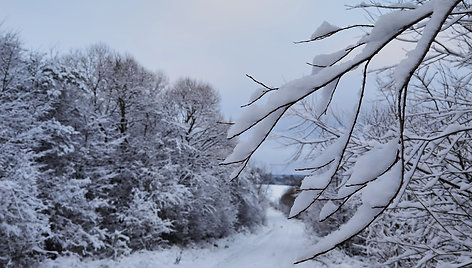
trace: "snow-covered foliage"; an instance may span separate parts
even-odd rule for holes
[[[1,150],[0,159],[0,244],[0,266],[4,266],[10,263],[16,263],[25,265],[38,249],[37,245],[44,241],[44,234],[49,234],[49,228],[47,222],[47,216],[40,212],[46,208],[38,197],[39,191],[38,183],[42,176],[41,167],[35,160],[39,154],[34,151],[32,145],[37,145],[38,137],[42,132],[38,119],[44,106],[35,97],[35,89],[24,90],[18,87],[23,79],[27,78],[26,64],[23,60],[24,53],[16,35],[0,33],[0,52],[1,74],[4,79],[1,85],[0,106],[0,146]],[[29,100],[30,104],[24,103]]]
[[[212,86],[187,79],[182,80],[170,87],[164,74],[149,72],[129,56],[123,56],[102,45],[98,45],[59,57],[49,57],[24,50],[16,35],[0,32],[0,243],[0,266],[31,266],[36,259],[71,254],[82,256],[117,256],[139,250],[150,250],[174,244],[184,245],[196,241],[218,238],[263,223],[263,202],[255,187],[260,171],[229,184],[230,169],[218,165],[218,160],[232,149],[234,143],[224,138],[228,126],[216,123],[223,120],[218,108],[219,98]]]
[[[420,70],[415,75],[412,85],[416,88],[411,97],[412,105],[407,109],[408,119],[405,130],[408,147],[413,153],[412,166],[416,168],[409,171],[409,184],[401,189],[402,196],[397,198],[383,219],[367,230],[365,234],[367,241],[366,252],[380,257],[385,263],[399,263],[403,265],[414,265],[444,264],[454,261],[458,263],[466,263],[470,261],[471,207],[472,207],[470,175],[471,158],[470,127],[470,85],[466,82],[470,76],[469,67],[445,69],[443,63],[438,62]],[[370,115],[366,115],[367,121],[374,125],[384,120]],[[377,252],[384,245],[388,245],[394,254]],[[392,96],[389,84],[382,84],[388,96]],[[440,76],[433,81],[433,76]],[[380,227],[383,231],[378,233]]]
[[[366,9],[373,21],[371,25],[359,24],[342,28],[324,22],[306,43],[326,38],[345,30],[363,27],[366,32],[357,42],[341,51],[314,57],[312,74],[290,82],[277,88],[268,89],[246,108],[242,115],[229,130],[228,137],[233,139],[248,131],[249,139],[240,141],[223,163],[237,165],[233,175],[238,176],[254,153],[265,140],[283,115],[291,110],[301,121],[292,129],[299,130],[297,137],[285,137],[301,150],[308,149],[311,166],[303,170],[313,172],[303,180],[289,217],[298,217],[315,204],[325,204],[320,210],[320,221],[337,216],[345,207],[352,209],[352,216],[319,241],[299,262],[307,261],[328,252],[363,231],[380,216],[384,221],[377,221],[367,237],[366,252],[375,248],[377,253],[385,258],[379,260],[389,264],[396,263],[411,265],[466,264],[471,262],[470,186],[471,182],[469,176],[470,143],[469,96],[470,72],[464,68],[468,65],[470,49],[470,3],[466,1],[431,0],[427,1],[397,1],[363,3],[354,7]],[[389,84],[391,97],[383,103],[390,108],[377,110],[379,121],[369,125],[363,112],[370,63],[381,55],[392,42],[404,42],[415,45],[405,58],[389,69],[392,73]],[[339,80],[360,68],[361,82],[354,109],[340,120],[331,118],[326,112],[336,94]],[[397,251],[390,251],[392,243],[397,247]],[[374,14],[370,7],[375,7],[378,14]],[[315,102],[308,102],[313,95]]]
[[[195,244],[185,248],[175,246],[157,251],[139,251],[126,256],[121,256],[115,259],[104,259],[82,258],[75,256],[68,256],[60,257],[54,260],[47,260],[40,264],[40,268],[68,267],[73,268],[95,268],[106,267],[127,268],[131,267],[148,268],[160,267],[171,268],[236,268],[247,267],[270,268],[294,268],[293,261],[296,257],[299,249],[307,247],[311,243],[310,238],[305,235],[303,222],[287,220],[281,212],[269,207],[267,211],[267,225],[257,228],[257,232],[251,233],[243,232],[224,238],[215,240],[210,243],[203,243]],[[371,266],[349,257],[339,251],[335,251],[322,260],[314,267],[326,267],[347,268],[354,267],[359,268]],[[312,268],[314,263],[305,263],[294,267],[307,268]]]

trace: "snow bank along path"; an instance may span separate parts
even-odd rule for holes
[[[252,234],[237,234],[232,237],[218,240],[215,244],[204,247],[195,246],[191,248],[182,249],[174,247],[160,251],[149,251],[136,253],[114,260],[109,259],[101,260],[81,260],[71,257],[65,257],[43,263],[42,267],[61,267],[74,268],[91,267],[110,268],[114,267],[173,268],[266,268],[281,268],[294,267],[298,268],[317,267],[361,267],[358,263],[354,264],[354,262],[339,252],[322,260],[325,265],[318,262],[310,262],[294,265],[295,261],[300,259],[300,254],[310,249],[314,243],[305,232],[305,225],[299,220],[288,220],[280,211],[268,207],[267,214],[267,225]],[[281,195],[283,186],[273,186],[277,189],[268,189],[269,199],[276,199],[276,195]]]
[[[262,227],[255,234],[238,234],[230,238],[218,240],[215,245],[204,248],[197,247],[181,250],[176,247],[160,251],[140,252],[114,260],[109,259],[93,261],[89,260],[81,261],[77,258],[65,257],[44,263],[41,267],[111,267],[122,267],[165,268],[169,267],[176,268],[229,268],[233,267],[244,268],[274,268],[297,267],[301,268],[318,266],[313,262],[294,266],[293,262],[297,260],[299,252],[313,244],[309,242],[304,232],[304,224],[296,220],[287,220],[283,214],[270,207],[267,212],[267,226]]]

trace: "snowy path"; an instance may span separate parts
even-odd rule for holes
[[[318,262],[309,262],[296,265],[292,265],[300,253],[310,248],[313,242],[309,241],[304,231],[304,225],[298,220],[289,220],[279,211],[269,207],[267,214],[267,226],[261,228],[256,234],[237,234],[230,238],[218,240],[214,246],[208,245],[202,248],[196,247],[183,250],[176,247],[161,251],[152,251],[135,253],[117,260],[88,260],[82,261],[72,257],[64,257],[57,260],[44,263],[42,267],[98,267],[102,268],[111,267],[176,268],[261,268],[282,268],[295,267],[299,268],[314,267],[327,267]],[[358,263],[354,266],[354,262],[339,252],[323,260],[330,267],[361,267]]]
[[[279,211],[272,208],[268,208],[267,213],[267,225],[258,232],[254,234],[238,236],[233,240],[229,241],[229,247],[213,251],[196,259],[185,260],[183,254],[181,265],[171,266],[165,267],[176,267],[193,268],[197,267],[226,268],[301,268],[328,267],[344,268],[357,267],[368,267],[361,263],[348,257],[340,251],[331,252],[328,256],[324,256],[320,262],[307,262],[296,265],[292,264],[299,259],[302,252],[310,252],[310,248],[314,243],[305,232],[305,226],[301,221],[295,220],[289,220]]]
[[[77,268],[88,267],[113,268],[117,267],[162,268],[283,268],[294,267],[298,268],[329,267],[362,267],[363,265],[348,257],[340,251],[335,251],[326,256],[319,262],[308,262],[297,265],[292,263],[299,259],[301,252],[309,251],[314,242],[309,240],[303,223],[297,220],[289,220],[279,211],[269,207],[267,211],[267,225],[250,234],[236,234],[230,237],[218,240],[213,244],[209,244],[182,249],[175,247],[159,251],[149,251],[139,252],[113,260],[109,259],[95,260],[81,260],[75,257],[62,257],[56,260],[43,263],[42,267],[58,267]],[[272,185],[268,187],[267,195],[272,202],[276,203],[288,186]]]
[[[304,226],[301,222],[294,220],[289,220],[279,211],[269,207],[267,211],[267,226],[261,227],[255,234],[237,234],[233,237],[219,240],[213,246],[209,245],[205,248],[196,247],[182,250],[176,247],[161,251],[136,253],[116,260],[91,260],[81,261],[76,258],[68,257],[45,263],[42,267],[148,267],[203,268],[230,268],[235,267],[240,268],[253,267],[262,268],[267,267],[273,268],[298,267],[296,268],[317,267],[314,262],[295,266],[293,264],[301,250],[305,249],[310,244],[304,233]]]
[[[296,259],[300,251],[307,248],[310,244],[304,233],[304,227],[302,223],[294,220],[289,221],[279,211],[269,208],[267,215],[268,227],[261,233],[256,235],[247,243],[236,245],[229,256],[217,263],[214,267],[223,267],[227,268],[240,267],[278,267],[282,268],[287,267],[294,267],[293,263]],[[304,264],[295,266],[300,268],[309,267],[313,267],[314,263],[306,263]]]

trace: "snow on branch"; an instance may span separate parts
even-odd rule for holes
[[[332,25],[325,21],[313,34],[309,40],[297,41],[296,44],[305,43],[321,40],[331,36],[339,32],[355,28],[373,28],[374,26],[375,25],[363,24],[359,24],[348,26],[342,28]]]
[[[351,6],[351,8],[374,8],[391,9],[395,10],[400,9],[400,10],[409,9],[414,9],[418,7],[418,6],[412,3],[400,3],[389,5],[382,4],[378,2],[374,2],[372,1],[371,3],[367,3],[363,2],[357,5]]]
[[[302,182],[299,194],[296,198],[289,217],[293,218],[304,212],[323,195],[340,171],[348,148],[352,142],[354,129],[357,125],[366,84],[369,63],[394,40],[413,31],[420,35],[413,50],[407,53],[407,57],[396,66],[394,77],[394,91],[397,97],[397,126],[392,126],[395,132],[384,144],[380,144],[357,156],[357,160],[348,179],[339,190],[336,200],[341,200],[341,206],[356,194],[361,194],[361,203],[350,220],[343,225],[336,231],[321,239],[311,251],[311,257],[304,256],[298,263],[312,259],[329,251],[359,233],[372,223],[397,197],[399,193],[404,191],[415,169],[408,171],[412,166],[417,167],[420,157],[405,151],[405,132],[406,101],[408,86],[414,74],[425,60],[427,55],[440,32],[446,30],[451,26],[445,23],[461,0],[430,0],[417,5],[411,4],[403,4],[384,6],[376,3],[358,5],[363,8],[374,6],[395,10],[378,18],[373,26],[358,24],[342,28],[324,22],[306,42],[324,39],[338,32],[357,27],[368,27],[372,30],[359,39],[357,43],[335,53],[316,56],[312,64],[313,68],[312,74],[289,82],[277,88],[268,87],[249,76],[255,82],[264,87],[254,95],[239,119],[229,129],[228,138],[233,139],[247,132],[249,137],[245,140],[241,140],[222,164],[238,166],[232,175],[235,179],[248,163],[254,153],[266,139],[284,114],[295,104],[314,94],[320,97],[312,113],[314,122],[327,110],[340,79],[360,66],[364,66],[362,85],[357,104],[344,132],[314,160],[312,175],[306,177]],[[321,215],[322,220],[331,216],[339,209],[339,205],[328,202]],[[357,47],[360,52],[347,61],[346,57]],[[420,141],[416,152],[425,150],[424,141]],[[260,105],[262,97],[267,95],[266,101]],[[453,131],[468,131],[469,129],[456,129]]]
[[[379,19],[370,33],[362,38],[362,42],[366,44],[360,54],[356,55],[354,59],[343,62],[337,62],[333,65],[321,69],[313,75],[306,76],[289,82],[270,94],[266,103],[260,107],[257,102],[250,105],[230,129],[228,133],[228,138],[232,139],[253,128],[259,124],[263,124],[263,127],[258,127],[251,136],[251,141],[243,146],[237,146],[223,164],[240,163],[252,155],[254,150],[258,148],[268,135],[283,114],[294,104],[343,76],[361,64],[370,60],[396,37],[416,23],[417,23],[430,16],[434,11],[436,0],[425,4],[414,10],[400,11],[385,15]],[[421,57],[415,57],[416,60],[421,60]],[[269,116],[275,113],[277,116]],[[407,66],[406,62],[403,65]]]
[[[299,261],[295,262],[295,264],[301,263],[315,258],[333,249],[347,240],[353,237],[362,231],[371,223],[387,208],[386,204],[390,204],[397,194],[401,184],[401,165],[398,161],[390,170],[373,182],[367,185],[362,193],[362,198],[363,204],[359,207],[354,215],[343,225],[339,229],[320,239],[316,245],[310,249],[310,252]]]

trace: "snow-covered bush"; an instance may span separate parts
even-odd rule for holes
[[[265,221],[265,210],[268,205],[268,200],[266,200],[265,194],[262,189],[262,180],[266,173],[263,169],[254,166],[250,166],[238,179],[231,182],[231,192],[234,196],[234,201],[237,207],[237,218],[236,229],[245,228],[252,229],[257,226],[263,224]]]
[[[14,148],[17,162],[12,162],[11,159],[6,163],[0,158],[1,164],[9,165],[9,169],[1,168],[2,176],[0,182],[0,266],[4,267],[8,265],[26,265],[34,261],[36,255],[42,253],[41,249],[44,241],[44,236],[50,233],[47,223],[47,216],[39,212],[45,207],[36,196],[37,192],[36,180],[39,174],[36,167],[31,159],[31,154],[23,152],[20,148]]]

